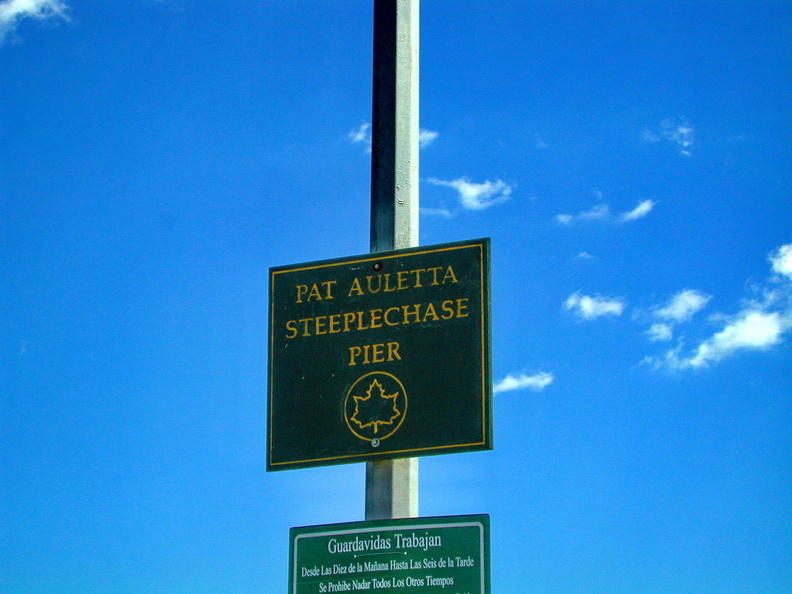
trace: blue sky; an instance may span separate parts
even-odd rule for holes
[[[491,514],[493,593],[792,593],[792,197],[789,92],[792,75],[792,4],[784,1],[732,2],[460,2],[424,0],[421,15],[421,244],[487,237],[492,239],[494,451],[421,459],[420,515]],[[364,253],[368,250],[372,3],[365,1],[5,0],[0,3],[0,218],[2,234],[0,366],[0,591],[12,593],[157,593],[274,592],[286,589],[289,527],[363,519],[363,465],[265,473],[268,267]]]

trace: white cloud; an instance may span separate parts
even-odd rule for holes
[[[641,137],[642,141],[654,143],[660,142],[664,140],[673,144],[680,154],[688,157],[692,155],[692,149],[695,138],[695,132],[693,127],[684,119],[667,118],[661,122],[659,130],[655,133],[648,129],[643,130]]]
[[[644,217],[648,215],[656,204],[653,200],[643,200],[631,211],[621,214],[619,218],[621,222],[631,222]]]
[[[488,180],[482,183],[475,183],[466,178],[460,178],[450,181],[446,181],[434,178],[429,178],[428,182],[434,185],[449,187],[457,190],[460,204],[465,210],[482,210],[510,199],[512,187],[501,180],[497,180],[493,182]]]
[[[454,217],[454,213],[447,209],[443,208],[436,208],[420,207],[420,213],[424,215],[431,216],[437,216],[449,219]]]
[[[644,129],[642,132],[641,139],[644,142],[659,142],[662,138],[658,135],[653,133],[648,129]]]
[[[560,214],[555,217],[555,221],[564,225],[570,225],[577,222],[586,221],[591,221],[608,220],[610,217],[610,212],[608,204],[599,204],[586,211],[582,211],[576,215]]]
[[[362,142],[370,144],[371,140],[370,130],[371,124],[367,122],[364,122],[357,128],[353,130],[349,133],[349,137],[352,142]]]
[[[675,144],[680,153],[685,156],[691,156],[692,153],[690,152],[694,142],[694,130],[692,126],[685,121],[678,122],[672,119],[665,119],[661,124],[661,134],[663,138]]]
[[[364,122],[357,128],[349,132],[348,137],[352,143],[361,143],[365,145],[367,152],[370,152],[372,143],[371,136],[371,124],[368,122]]]
[[[787,244],[780,247],[769,256],[773,271],[779,274],[786,276],[792,281],[792,244]]]
[[[419,132],[419,144],[420,148],[424,148],[428,146],[434,142],[439,135],[439,132],[422,129]]]
[[[702,367],[718,361],[738,350],[751,349],[766,349],[779,343],[785,325],[778,312],[747,311],[739,314],[737,318],[728,323],[723,329],[699,345],[693,356],[682,363],[694,368]]]
[[[672,297],[666,305],[654,311],[656,317],[660,319],[677,323],[681,323],[687,321],[696,313],[706,306],[712,297],[696,290],[689,289],[685,289]]]
[[[587,211],[582,211],[575,215],[567,214],[559,214],[553,219],[558,223],[562,225],[570,225],[583,222],[594,221],[621,223],[632,222],[648,215],[656,204],[653,200],[645,200],[640,202],[633,210],[622,213],[614,217],[611,213],[609,205],[605,203],[597,204]]]
[[[582,251],[575,256],[575,259],[580,260],[587,260],[592,259],[595,257],[588,252]]]
[[[0,44],[4,41],[6,37],[12,34],[23,19],[29,18],[41,21],[60,18],[68,21],[67,5],[61,0],[7,0],[0,4]]]
[[[671,340],[673,336],[673,330],[671,325],[659,322],[657,323],[653,323],[650,328],[646,332],[650,341],[654,342],[667,341]]]
[[[758,350],[766,350],[782,341],[783,335],[792,325],[792,315],[788,312],[784,314],[777,312],[767,312],[755,310],[745,310],[727,322],[721,330],[702,342],[687,356],[680,356],[683,346],[682,344],[668,351],[661,357],[648,357],[643,361],[655,368],[665,367],[674,370],[705,368],[739,351]]]
[[[676,347],[657,357],[647,357],[643,362],[655,368],[663,367],[674,370],[705,368],[739,352],[748,351],[763,351],[781,343],[792,327],[792,243],[781,246],[768,256],[773,272],[782,276],[771,277],[769,281],[779,283],[775,288],[762,290],[760,298],[745,302],[741,310],[733,316],[718,316],[723,327],[685,353],[684,343],[680,341]],[[665,308],[655,311],[656,315],[665,314],[669,320],[686,320],[709,301],[709,296],[688,290],[678,294]]]
[[[503,379],[494,385],[494,393],[500,393],[510,391],[525,389],[530,389],[536,391],[540,391],[549,385],[554,381],[554,374],[546,372],[541,372],[533,375],[529,375],[522,373],[517,375],[509,374]]]
[[[672,296],[665,304],[652,307],[648,320],[654,321],[645,333],[651,342],[670,341],[673,337],[675,325],[690,321],[693,316],[707,305],[712,297],[699,291],[691,289],[685,289]],[[646,312],[637,311],[634,315],[635,320],[647,320]]]
[[[600,317],[607,316],[617,316],[621,315],[624,309],[624,302],[617,298],[612,298],[600,296],[590,296],[582,295],[579,291],[568,297],[563,305],[563,309],[571,311],[580,318],[584,320],[593,320]]]
[[[598,204],[588,211],[582,212],[575,218],[581,220],[604,220],[608,219],[610,215],[609,206],[606,204]]]

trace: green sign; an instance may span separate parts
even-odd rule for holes
[[[275,470],[378,459],[486,449],[492,448],[489,281],[489,239],[407,249],[270,269],[268,453],[267,470]]]
[[[456,594],[489,594],[489,515],[402,519],[297,528],[290,529],[290,555],[289,594],[318,594],[332,592],[381,591],[387,594],[437,592]]]

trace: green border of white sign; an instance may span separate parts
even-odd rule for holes
[[[292,528],[290,534],[289,594],[320,594],[330,592],[374,590],[390,594],[406,592],[463,592],[467,594],[490,594],[490,577],[489,514],[396,519]]]

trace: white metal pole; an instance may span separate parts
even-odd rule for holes
[[[372,121],[371,236],[371,252],[418,246],[419,204],[419,142],[419,0],[374,0],[374,53]],[[367,462],[365,516],[367,520],[391,518],[414,517],[418,516],[418,458]]]

